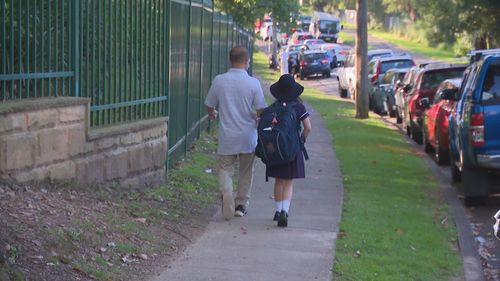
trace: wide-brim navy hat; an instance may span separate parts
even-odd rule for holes
[[[289,74],[285,74],[280,77],[278,81],[270,86],[270,91],[273,96],[279,101],[287,102],[295,100],[303,93],[304,87],[295,81],[294,77]]]

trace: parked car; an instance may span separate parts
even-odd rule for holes
[[[356,56],[354,52],[349,52],[346,57],[345,62],[342,66],[338,68],[337,75],[339,95],[344,98],[350,94],[351,98],[355,98],[353,94],[356,82],[355,77],[355,72],[354,68]],[[391,55],[393,54],[392,50],[388,49],[374,49],[369,51],[368,49],[367,58],[369,62],[373,57],[377,56],[386,55]]]
[[[434,152],[436,160],[439,165],[449,164],[448,119],[451,112],[455,105],[457,95],[463,78],[447,79],[441,83],[437,90],[432,103],[430,103],[424,99],[420,100],[425,109],[422,128],[423,129],[422,140],[424,144],[425,150],[428,154]]]
[[[373,111],[383,115],[388,114],[392,117],[396,117],[396,109],[394,92],[396,87],[396,82],[403,79],[404,75],[408,72],[409,68],[394,68],[386,71],[384,76],[379,83],[378,83],[373,87],[372,102]]]
[[[334,43],[327,43],[322,45],[321,45],[320,49],[325,52],[332,51],[333,51],[337,62],[337,65],[335,65],[336,68],[338,64],[343,64],[345,60],[346,55],[348,51],[342,45]]]
[[[313,39],[313,37],[311,33],[307,32],[294,32],[291,38],[291,44],[303,44],[303,41],[309,39]]]
[[[418,65],[413,67],[407,72],[402,80],[396,81],[395,90],[396,118],[398,124],[401,124],[403,119],[404,109],[407,105],[405,104],[407,95],[411,92],[414,86],[415,82],[415,77],[418,72],[422,66]]]
[[[413,88],[408,94],[405,99],[405,105],[402,123],[403,125],[403,129],[406,129],[407,135],[411,137],[417,144],[422,144],[422,121],[424,109],[421,103],[422,98],[427,98],[428,103],[432,103],[437,89],[441,82],[447,79],[461,77],[467,65],[466,64],[440,63],[435,63],[433,64],[429,64],[421,68],[415,75]]]
[[[489,195],[499,189],[500,177],[500,68],[500,49],[493,50],[483,50],[471,52],[471,62],[464,74],[462,83],[459,92],[459,98],[455,107],[450,115],[449,122],[450,158],[452,181],[461,181],[466,205],[472,205],[485,203]]]
[[[303,45],[309,50],[320,49],[322,44],[325,44],[325,41],[321,39],[306,39],[305,41],[304,39]]]
[[[382,56],[375,57],[368,63],[368,75],[370,83],[369,94],[370,103],[374,111],[378,113],[387,113],[388,111],[383,107],[383,103],[375,103],[375,99],[382,102],[386,101],[385,96],[381,97],[375,97],[374,94],[377,93],[386,93],[380,91],[376,92],[379,85],[384,77],[387,70],[392,69],[406,69],[415,65],[414,61],[409,55],[403,54],[404,55]],[[393,106],[395,105],[394,96],[392,92],[390,99],[390,105],[391,117],[395,116]]]
[[[321,51],[317,50],[307,50],[309,51],[299,52],[299,57],[298,57],[300,68],[299,73],[301,81],[311,75],[320,74],[325,77],[330,77],[330,70],[328,58],[327,58],[325,53]]]

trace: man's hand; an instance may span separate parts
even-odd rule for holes
[[[209,115],[210,119],[214,120],[216,119],[218,115],[218,111],[214,109],[213,111],[209,112]]]

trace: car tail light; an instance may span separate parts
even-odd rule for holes
[[[322,62],[322,64],[329,64],[329,61],[326,59],[324,59],[320,62]]]
[[[472,144],[475,146],[480,146],[485,144],[484,127],[484,114],[482,113],[475,113],[471,115],[470,131],[472,139]]]
[[[381,72],[381,63],[378,63],[376,70],[376,73],[372,76],[371,81],[372,82],[376,82],[378,80],[380,72]]]
[[[344,50],[340,50],[339,53],[341,55],[345,55],[347,52]]]

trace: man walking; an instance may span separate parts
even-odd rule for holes
[[[256,120],[266,105],[262,89],[258,80],[248,75],[247,71],[250,61],[249,53],[246,48],[238,46],[231,49],[230,54],[231,67],[227,73],[216,76],[209,90],[205,103],[210,119],[220,118],[220,123],[218,135],[218,178],[223,200],[222,212],[225,219],[229,220],[234,216],[243,217],[248,207],[253,177],[254,152],[257,142]],[[234,166],[238,160],[239,166],[237,196],[233,200],[233,191],[232,178],[234,171]],[[218,107],[219,112],[215,109]]]

